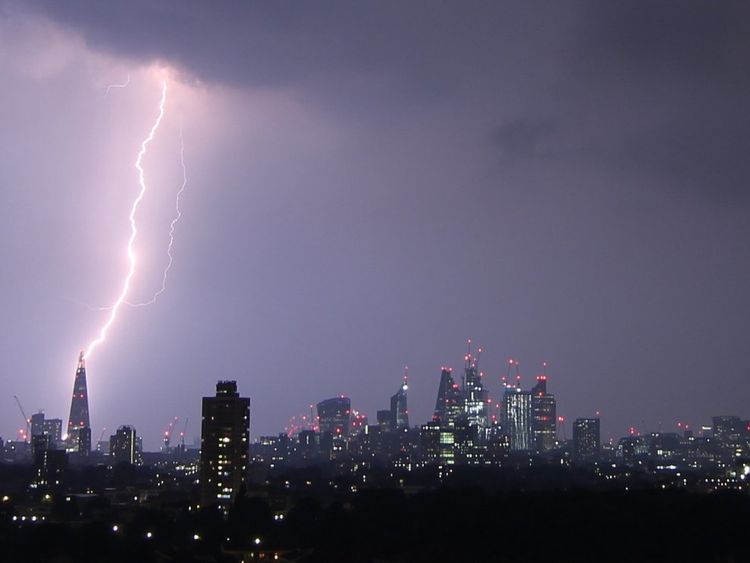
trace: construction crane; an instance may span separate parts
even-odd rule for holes
[[[520,382],[521,378],[520,371],[520,362],[511,358],[509,358],[506,376],[502,381],[505,387],[512,387],[511,382],[510,384],[513,374],[513,368],[515,365],[516,388],[520,388]]]
[[[24,441],[27,442],[29,438],[30,430],[30,420],[27,416],[24,410],[18,397],[14,394],[14,398],[22,415],[23,416],[26,428],[26,432],[24,437]]]
[[[169,451],[171,437],[174,427],[179,419],[176,415],[169,424],[167,429],[164,433],[164,440],[163,438],[164,446],[164,451],[167,452]]]
[[[183,428],[180,434],[180,446],[183,452],[184,450],[185,452],[185,440],[186,430],[189,419],[189,417],[186,417],[184,421]]]

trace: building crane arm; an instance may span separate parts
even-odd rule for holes
[[[28,441],[30,430],[30,420],[26,414],[18,397],[15,394],[14,397],[15,401],[24,419],[26,427],[26,431],[25,440]]]

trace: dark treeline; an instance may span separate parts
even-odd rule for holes
[[[483,561],[538,563],[553,562],[675,562],[736,563],[750,560],[746,526],[750,519],[750,499],[743,495],[726,493],[703,495],[674,491],[600,492],[488,492],[475,488],[448,488],[409,495],[398,489],[368,489],[325,505],[312,496],[298,499],[283,519],[276,518],[263,497],[243,496],[236,501],[226,521],[213,511],[182,511],[175,513],[140,508],[112,531],[116,509],[101,508],[97,521],[76,522],[74,509],[67,516],[71,519],[63,523],[19,524],[2,515],[0,527],[0,560],[10,562],[129,562],[235,562],[256,549],[271,554],[277,550],[286,558],[312,562],[400,562]],[[67,515],[57,513],[58,521]]]

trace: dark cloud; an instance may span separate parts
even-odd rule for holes
[[[685,187],[697,189],[719,203],[731,203],[746,202],[750,196],[750,123],[747,116],[741,121],[726,123],[695,123],[686,115],[684,120],[651,130],[646,128],[624,140],[621,150],[613,155],[614,164],[624,170],[634,169],[646,171],[653,174],[661,183],[664,188],[673,193],[686,192]]]
[[[682,76],[694,79],[732,80],[742,74],[747,79],[746,65],[750,51],[750,4],[738,1],[716,2],[709,0],[662,0],[655,2],[641,2],[629,0],[618,2],[589,2],[585,11],[586,15],[579,31],[580,38],[578,55],[595,74],[607,73],[650,74],[660,78]]]
[[[185,402],[210,391],[215,376],[246,377],[242,389],[258,397],[253,415],[263,432],[278,432],[284,417],[329,393],[347,392],[373,414],[392,392],[404,363],[414,366],[413,420],[427,419],[434,402],[436,367],[460,361],[463,337],[487,342],[487,371],[494,379],[506,353],[551,361],[562,412],[577,417],[601,406],[613,427],[620,430],[644,409],[651,425],[683,408],[695,417],[740,410],[748,389],[737,367],[749,362],[746,332],[750,276],[747,189],[750,179],[748,3],[694,1],[600,2],[395,1],[233,2],[0,0],[7,17],[29,13],[79,34],[91,50],[142,64],[160,60],[182,69],[185,78],[243,89],[246,97],[201,90],[208,100],[223,100],[237,124],[211,139],[211,157],[192,145],[190,191],[203,205],[187,209],[179,234],[179,269],[169,295],[183,300],[123,323],[132,338],[109,348],[129,357],[116,366],[124,383],[132,373],[201,374],[206,385],[193,385]],[[6,219],[0,223],[18,261],[37,256],[29,248],[49,249],[47,218],[38,215],[41,200],[63,220],[77,213],[68,207],[68,192],[80,195],[89,182],[71,179],[94,164],[68,135],[107,139],[104,113],[92,118],[90,92],[80,84],[86,69],[69,67],[55,86],[3,77],[6,142],[1,151],[3,175],[32,176],[40,201],[20,189],[3,209],[30,219],[30,229]],[[69,320],[36,322],[34,299],[57,288],[28,291],[29,279],[58,281],[44,270],[18,270],[12,262],[0,295],[29,294],[29,306],[8,303],[8,316],[33,327],[11,332],[25,335],[37,325],[68,327]],[[14,157],[18,146],[32,147],[51,160],[43,167]],[[6,357],[19,358],[10,371],[23,371],[20,338],[7,343]],[[721,382],[703,393],[695,391],[707,372]],[[50,200],[42,190],[64,180],[71,184]],[[157,377],[162,397],[170,396],[175,379]],[[182,362],[142,367],[160,355]],[[209,350],[199,371],[192,351]],[[87,249],[82,236],[63,246]],[[60,126],[59,137],[48,134],[47,124]],[[97,217],[102,211],[94,208],[81,217]]]

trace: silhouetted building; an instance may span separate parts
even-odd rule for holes
[[[262,464],[272,468],[283,466],[287,461],[289,457],[289,438],[286,433],[282,433],[276,436],[261,436],[258,441],[250,446],[250,458],[252,462]]]
[[[44,434],[44,426],[45,416],[43,412],[33,414],[30,418],[30,433],[32,437]]]
[[[111,435],[109,445],[113,464],[122,463],[135,464],[137,459],[137,438],[135,428],[125,425],[119,427],[114,435]]]
[[[56,490],[62,486],[68,465],[68,458],[67,453],[63,450],[49,449],[40,447],[36,449],[34,456],[34,479],[32,485],[33,487],[47,490]],[[48,436],[40,434],[37,438],[48,440]]]
[[[325,400],[318,403],[317,407],[319,427],[321,434],[329,433],[333,436],[346,436],[349,434],[351,411],[351,400],[347,397],[342,396]]]
[[[521,390],[518,386],[506,386],[503,397],[503,428],[510,439],[510,446],[512,451],[531,451],[533,447],[532,414],[532,396],[530,392]]]
[[[319,459],[320,453],[319,434],[313,430],[303,430],[299,432],[298,437],[297,451],[298,461],[302,463],[307,463]]]
[[[390,409],[386,410],[377,410],[377,420],[379,428],[381,432],[388,432],[392,430],[392,412]]]
[[[579,418],[574,421],[573,430],[573,459],[577,462],[592,462],[599,459],[600,449],[600,418]]]
[[[250,399],[239,397],[236,381],[219,381],[216,386],[216,397],[203,397],[202,406],[201,457],[200,466],[201,503],[205,506],[215,505],[225,513],[245,481],[248,463]]]
[[[435,464],[439,462],[440,456],[440,425],[436,420],[422,425],[420,428],[420,446],[422,459],[425,464]]]
[[[60,448],[62,444],[62,419],[57,418],[53,419],[45,419],[43,425],[43,430],[50,438],[50,448],[55,449]]]
[[[461,399],[461,393],[458,385],[454,380],[452,376],[452,369],[443,367],[441,373],[441,377],[436,402],[434,413],[434,418],[439,420],[443,426],[453,426],[461,412],[462,408]]]
[[[409,424],[407,400],[407,395],[408,385],[406,377],[396,393],[390,398],[390,430],[398,430],[406,428],[409,428]]]
[[[555,447],[556,439],[556,402],[554,396],[547,393],[547,375],[538,375],[536,384],[532,389],[531,394],[533,445],[535,451],[539,453],[547,451]]]
[[[67,450],[76,452],[87,453],[89,451],[83,451],[87,440],[79,440],[79,433],[84,429],[90,429],[89,411],[85,361],[83,352],[81,352],[79,357],[78,366],[76,371],[67,430]],[[90,451],[90,430],[89,431],[88,446]]]
[[[713,432],[713,437],[722,443],[727,444],[739,442],[744,427],[742,420],[737,416],[712,416]]]

